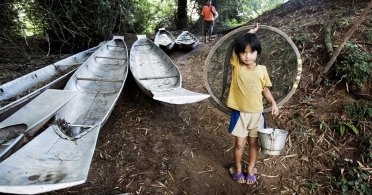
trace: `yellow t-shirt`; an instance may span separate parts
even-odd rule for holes
[[[245,112],[263,112],[263,97],[262,92],[264,87],[268,87],[272,86],[266,67],[262,65],[258,65],[251,69],[244,65],[240,65],[238,56],[237,56],[233,50],[233,53],[230,60],[232,67],[232,78],[231,82],[230,89],[227,101],[227,106],[233,109]]]

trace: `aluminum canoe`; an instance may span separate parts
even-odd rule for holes
[[[203,100],[210,96],[207,94],[193,92],[181,87],[182,77],[179,69],[172,61],[163,50],[158,47],[144,35],[138,35],[138,39],[132,45],[130,53],[130,69],[135,80],[142,91],[154,99],[160,101],[172,104],[184,104],[196,102]]]
[[[119,36],[114,36],[113,40],[109,41],[92,54],[76,71],[71,77],[62,91],[77,92],[74,96],[56,112],[49,126],[43,131],[20,149],[0,163],[0,192],[22,194],[32,194],[52,191],[69,187],[84,183],[86,181],[94,152],[99,132],[102,126],[106,121],[110,115],[123,89],[128,72],[128,51],[123,37]],[[49,105],[46,104],[33,111],[42,110]]]
[[[0,122],[12,114],[34,98],[43,92],[47,89],[60,89],[64,87],[70,77],[79,65],[80,65],[89,58],[90,55],[100,47],[97,46],[81,52],[32,72],[16,79],[1,85],[0,88]],[[22,96],[22,97],[14,101],[9,101],[16,96]],[[25,95],[21,95],[27,91],[33,91]],[[40,85],[43,83],[47,83],[41,87],[37,87],[35,86]],[[54,79],[52,79],[58,75],[61,75]],[[2,103],[6,103],[5,105]]]
[[[195,48],[198,44],[199,43],[199,39],[194,35],[188,31],[184,31],[177,37],[175,42],[177,46],[181,49],[187,50],[191,50]]]
[[[160,28],[156,34],[154,39],[154,43],[161,48],[167,50],[172,50],[174,48],[175,44],[175,39],[173,35],[168,31],[164,28]]]
[[[73,97],[78,93],[76,91],[62,90],[56,90],[48,89],[23,107],[14,114],[9,117],[0,123],[0,162],[2,161],[17,150],[24,144],[28,142],[53,115],[59,109],[65,104]],[[42,106],[46,104],[48,106]]]
[[[86,61],[93,52],[98,49],[98,46],[94,47],[76,54],[54,63],[34,71],[4,84],[0,85],[0,101],[6,100],[10,98],[14,97],[30,89],[34,86],[53,77],[53,76],[65,71],[77,65],[81,65],[85,61]]]

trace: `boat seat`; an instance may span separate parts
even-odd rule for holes
[[[76,77],[76,80],[92,81],[107,82],[123,82],[123,80],[114,80],[104,79],[90,78]]]
[[[76,88],[80,91],[86,93],[91,93],[98,94],[96,93],[104,94],[115,93],[119,91],[124,80],[120,79],[121,78],[115,79],[108,79],[92,78],[76,77],[75,80],[76,84]]]
[[[125,47],[113,45],[107,45],[107,47],[112,47],[125,48]]]
[[[96,125],[82,125],[74,124],[70,124],[67,126],[74,127],[78,127],[87,128],[91,128],[95,126]]]
[[[126,47],[119,46],[113,45],[107,45],[107,50],[117,52],[121,52],[126,50]]]
[[[140,51],[145,52],[145,51],[147,52],[153,48],[153,45],[147,44],[139,44],[134,46],[136,51]]]
[[[159,79],[170,78],[175,77],[179,77],[179,75],[168,75],[166,76],[160,76],[146,77],[139,78],[139,80],[144,80]]]
[[[95,56],[95,59],[99,58],[106,59],[119,60],[127,60],[127,58],[121,58],[111,57],[99,56]]]
[[[135,45],[136,47],[141,46],[151,46],[152,48],[152,45],[148,44],[139,44]]]

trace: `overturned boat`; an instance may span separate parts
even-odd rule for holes
[[[172,50],[174,48],[175,44],[175,40],[174,36],[168,31],[164,29],[166,28],[160,28],[155,36],[154,41],[155,44],[161,48],[164,49],[168,50]]]
[[[34,120],[25,120],[24,116],[25,111],[20,110],[4,121],[0,125],[8,125],[0,130],[4,138],[9,137],[9,140],[2,140],[2,143],[18,139],[10,139],[18,136],[5,136],[12,133],[7,127],[15,127],[19,124],[26,124],[25,131],[17,134],[24,137],[29,136],[29,128],[39,126],[50,116],[54,115],[53,120],[47,123],[51,124],[43,131],[22,147],[15,151],[11,151],[12,154],[0,163],[0,192],[8,193],[29,194],[41,193],[65,188],[84,183],[87,178],[99,131],[110,115],[122,91],[128,72],[128,51],[123,37],[117,36],[102,46],[89,57],[87,61],[82,64],[70,78],[63,90],[48,90],[27,104],[28,113],[32,113]],[[48,102],[54,102],[51,106]],[[32,134],[36,133],[34,128]]]
[[[195,48],[198,44],[199,43],[199,39],[194,35],[188,31],[184,31],[177,37],[175,42],[177,46],[181,49],[186,50],[191,50]]]
[[[76,69],[79,66],[87,60],[93,52],[97,50],[100,46],[97,46],[81,52],[61,60],[52,64],[39,69],[20,77],[16,79],[0,85],[0,122],[12,114],[27,103],[47,89],[60,89],[64,87],[70,77]],[[13,100],[16,96],[20,96],[20,99]]]
[[[192,92],[181,87],[182,79],[180,71],[176,65],[171,60],[164,51],[163,51],[144,35],[137,35],[138,39],[134,43],[131,48],[130,57],[130,69],[137,83],[143,92],[156,100],[172,104],[184,104],[191,103],[203,100],[210,96],[207,94]]]

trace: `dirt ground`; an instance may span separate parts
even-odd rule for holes
[[[208,100],[186,105],[174,105],[158,102],[143,94],[129,75],[119,101],[100,133],[87,182],[78,186],[53,192],[46,194],[120,194],[124,193],[135,194],[314,194],[340,193],[326,182],[334,173],[337,162],[345,158],[356,159],[359,153],[355,139],[351,136],[340,137],[334,128],[322,128],[321,124],[332,125],[336,117],[341,115],[344,105],[356,98],[341,84],[319,87],[312,84],[328,60],[328,56],[324,54],[323,39],[324,24],[340,14],[353,20],[359,14],[366,4],[362,1],[325,4],[321,7],[317,4],[291,10],[285,9],[266,14],[255,20],[260,23],[277,27],[292,37],[297,37],[304,33],[310,34],[310,43],[295,42],[301,53],[303,64],[303,73],[299,88],[290,101],[283,106],[277,123],[278,127],[289,131],[286,147],[280,156],[269,156],[260,152],[257,163],[258,181],[255,185],[239,184],[232,180],[227,168],[233,161],[232,155],[234,138],[228,134],[229,116],[219,110]],[[190,52],[175,51],[168,54],[178,66],[183,76],[183,87],[193,91],[207,93],[203,79],[204,62],[211,48],[223,35],[218,35],[215,40],[207,44],[202,43]],[[10,80],[15,78],[2,78],[11,75],[5,69],[27,72],[37,68],[28,61],[18,62],[6,60],[3,54],[1,81]],[[135,35],[126,35],[126,39],[129,49]],[[246,151],[243,158],[246,166],[248,158]],[[372,16],[369,13],[368,20],[370,25]],[[269,126],[272,120],[268,115]],[[30,65],[15,65],[25,63]]]

